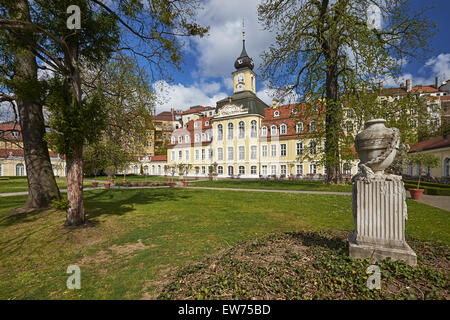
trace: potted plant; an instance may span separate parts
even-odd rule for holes
[[[439,158],[433,154],[425,153],[412,153],[407,156],[410,165],[415,165],[419,170],[417,188],[409,188],[410,193],[412,199],[416,200],[420,200],[424,191],[425,190],[420,188],[420,183],[423,169],[428,168],[434,168],[439,166]]]

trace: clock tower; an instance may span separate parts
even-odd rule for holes
[[[253,71],[254,64],[252,59],[248,55],[245,48],[245,30],[243,30],[243,46],[242,51],[240,55],[236,60],[234,65],[237,70],[232,73],[233,77],[233,93],[237,93],[243,91],[250,91],[256,94],[256,90],[255,86],[256,80],[256,75]]]

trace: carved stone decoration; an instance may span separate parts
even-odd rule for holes
[[[384,119],[376,119],[365,122],[366,129],[358,134],[355,139],[355,146],[361,161],[359,165],[361,172],[352,177],[353,184],[352,197],[353,217],[355,229],[349,236],[349,253],[352,258],[369,258],[373,261],[380,260],[389,257],[393,260],[402,260],[411,265],[417,265],[417,256],[405,241],[405,221],[407,217],[406,194],[401,176],[385,174],[384,170],[393,162],[400,140],[399,131],[395,128],[386,128]]]
[[[215,116],[215,118],[218,118],[232,116],[236,115],[247,114],[248,112],[248,110],[241,105],[230,104],[224,106],[218,110]]]

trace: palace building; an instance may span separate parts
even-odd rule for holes
[[[256,75],[253,70],[254,64],[246,51],[244,37],[242,52],[235,62],[233,75],[233,95],[217,102],[212,116],[199,117],[183,123],[183,126],[172,133],[167,155],[167,163],[165,174],[181,174],[189,176],[207,176],[215,169],[219,177],[233,177],[254,178],[270,176],[285,177],[290,175],[319,177],[326,174],[324,166],[319,165],[319,154],[323,148],[323,141],[318,141],[313,137],[317,127],[317,119],[304,117],[300,122],[299,115],[305,111],[305,104],[279,105],[276,99],[270,106],[256,96]],[[354,174],[358,171],[355,161],[344,164],[343,173]]]

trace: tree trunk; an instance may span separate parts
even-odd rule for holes
[[[66,225],[73,226],[77,226],[83,224],[85,221],[85,217],[83,195],[83,163],[82,159],[83,151],[83,141],[77,141],[77,140],[72,143],[72,152],[66,156],[67,166],[68,170],[67,177],[67,190],[70,207],[67,211]],[[82,108],[81,101],[81,77],[78,62],[78,50],[77,39],[78,35],[75,34],[74,41],[68,42],[69,52],[66,53],[65,58],[65,64],[69,67],[70,73],[67,78],[69,84],[73,102],[72,107],[77,108]]]
[[[334,184],[340,183],[341,179],[339,143],[340,125],[340,114],[339,110],[340,106],[338,102],[338,71],[337,64],[332,63],[337,57],[337,52],[332,52],[327,60],[330,62],[327,69],[326,78],[326,124],[325,128],[326,132],[325,135],[326,139],[325,144],[325,163],[327,170],[327,175],[326,182]]]
[[[14,54],[14,83],[18,84],[18,89],[15,93],[17,97],[16,101],[19,114],[23,143],[24,155],[28,184],[28,198],[26,203],[20,210],[29,211],[48,208],[52,200],[60,198],[59,190],[55,180],[49,155],[47,143],[44,139],[45,129],[42,107],[39,100],[39,93],[35,89],[37,82],[37,66],[35,57],[29,47],[23,41],[17,40],[17,45]],[[11,10],[11,18],[23,21],[30,21],[29,8],[28,4],[26,0],[18,0],[14,3],[16,7]]]
[[[66,225],[71,226],[77,226],[83,224],[85,221],[84,205],[83,196],[83,174],[82,163],[83,165],[82,156],[83,148],[79,146],[74,149],[72,154],[67,156],[66,160],[67,164],[67,194],[70,207],[67,211]]]

